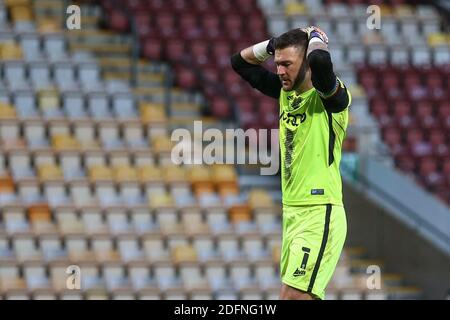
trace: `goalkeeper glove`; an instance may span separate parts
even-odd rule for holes
[[[319,39],[326,44],[328,44],[328,40],[329,41],[327,36],[320,28],[313,26],[309,26],[309,27],[301,29],[303,31],[308,34],[308,41],[310,41],[314,38],[318,38]]]

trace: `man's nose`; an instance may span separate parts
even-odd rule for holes
[[[277,73],[278,75],[282,75],[285,74],[285,68],[282,66],[277,66]]]

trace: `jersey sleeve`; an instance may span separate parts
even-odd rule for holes
[[[231,58],[231,64],[234,70],[245,80],[253,87],[261,92],[266,95],[273,98],[278,99],[280,95],[280,91],[282,86],[278,76],[274,73],[270,71],[259,65],[251,64],[244,60],[240,54],[241,53],[235,53]]]
[[[344,110],[350,106],[352,98],[350,93],[347,88],[339,78],[336,78],[338,84],[338,88],[336,92],[333,96],[326,98],[320,97],[326,110],[333,113],[338,113]]]

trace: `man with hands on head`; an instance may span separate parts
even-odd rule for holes
[[[282,286],[279,298],[301,300],[324,299],[326,288],[333,274],[342,251],[347,231],[346,215],[342,199],[342,184],[339,169],[343,142],[348,124],[348,110],[351,103],[351,95],[343,83],[334,73],[330,54],[328,50],[328,37],[323,31],[316,27],[311,26],[303,29],[293,29],[279,36],[245,48],[231,57],[231,64],[234,70],[253,87],[266,95],[279,100],[280,110],[279,134],[281,157],[281,172],[283,212],[282,217],[282,249],[280,267]],[[277,70],[276,74],[264,68],[261,64],[273,56]]]

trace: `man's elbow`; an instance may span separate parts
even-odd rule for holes
[[[316,71],[325,70],[332,71],[333,65],[332,66],[331,56],[329,52],[325,50],[320,49],[316,49],[311,52],[308,56],[308,62],[310,67],[313,72]]]
[[[235,69],[236,65],[236,53],[234,54],[230,57],[230,64],[233,69]]]

